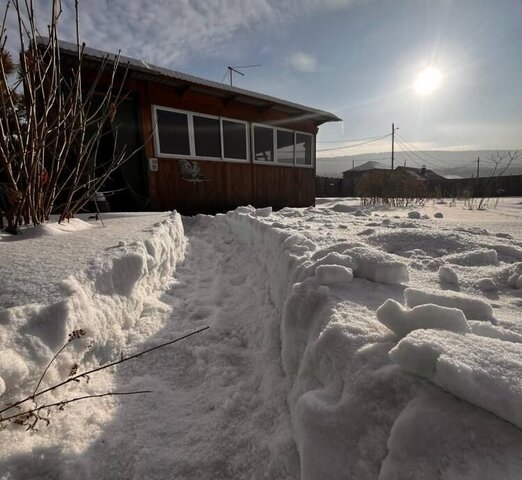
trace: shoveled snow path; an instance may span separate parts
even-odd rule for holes
[[[269,298],[267,272],[249,249],[237,243],[222,217],[215,218],[200,216],[186,221],[185,228],[188,241],[186,260],[177,270],[174,283],[161,300],[169,306],[163,329],[139,349],[143,349],[176,337],[183,333],[208,325],[212,328],[178,344],[170,346],[122,366],[116,373],[116,390],[151,389],[155,393],[126,400],[121,403],[113,420],[80,460],[82,472],[85,478],[108,479],[144,479],[149,478],[214,479],[299,478],[299,459],[291,435],[287,403],[288,385],[280,365],[280,341],[279,322],[272,317],[279,314]]]

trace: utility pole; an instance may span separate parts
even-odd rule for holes
[[[392,123],[392,141],[391,160],[391,170],[395,169],[394,168],[394,136],[395,130],[398,130],[399,128],[400,127],[395,128],[394,125],[394,123]]]
[[[477,164],[477,171],[476,175],[477,179],[479,178],[480,164],[480,157],[478,157],[476,162]]]
[[[355,167],[355,160],[352,160],[352,171]]]

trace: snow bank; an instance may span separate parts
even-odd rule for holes
[[[67,355],[63,354],[46,375],[44,384],[64,378],[73,364],[82,362],[82,368],[114,358],[130,343],[145,338],[159,327],[145,311],[156,301],[156,293],[169,281],[176,266],[184,257],[185,241],[181,217],[175,212],[166,220],[155,224],[145,239],[129,244],[123,244],[113,249],[110,255],[94,262],[87,270],[77,273],[62,281],[62,287],[69,293],[62,300],[51,304],[28,304],[0,310],[0,377],[6,388],[13,397],[22,391],[26,391],[28,382],[33,386],[54,353],[67,342],[69,332],[81,328],[86,331],[86,337],[69,345],[67,349]],[[92,348],[86,349],[92,343]]]
[[[404,292],[405,301],[408,307],[413,307],[424,304],[433,304],[462,310],[468,319],[485,320],[495,323],[495,319],[493,315],[493,309],[490,304],[481,299],[475,298],[465,294],[454,292],[427,290],[412,288],[407,288]]]
[[[392,360],[406,370],[419,375],[433,382],[442,388],[458,397],[493,413],[522,429],[522,411],[519,406],[522,396],[522,386],[520,382],[522,375],[522,344],[469,334],[465,335],[434,330],[415,330],[403,339],[399,343],[389,354]]]

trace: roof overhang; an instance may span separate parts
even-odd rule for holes
[[[104,60],[109,64],[114,64],[117,60],[122,67],[128,67],[127,75],[131,78],[163,84],[184,90],[188,90],[203,94],[220,98],[226,103],[239,102],[257,107],[261,109],[274,110],[285,114],[294,120],[309,120],[318,125],[328,122],[341,121],[339,117],[331,113],[267,95],[251,91],[160,67],[149,64],[141,60],[123,56],[119,56],[112,53],[85,47],[83,61],[86,66],[99,66]],[[59,47],[62,55],[77,57],[77,44],[59,41]],[[37,42],[45,44],[47,39],[41,37]]]

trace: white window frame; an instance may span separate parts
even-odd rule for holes
[[[295,131],[294,140],[294,165],[299,168],[314,168],[316,159],[315,140],[315,135],[305,132],[299,131]],[[301,164],[296,164],[296,141],[298,133],[302,135],[311,136],[311,165]]]
[[[253,163],[257,164],[272,165],[277,165],[276,156],[276,135],[275,130],[273,126],[259,123],[251,123],[251,131],[252,159]],[[256,126],[270,129],[272,130],[273,144],[273,155],[274,161],[268,161],[256,160],[255,151],[255,137],[254,132]]]
[[[194,145],[194,149],[191,149],[192,157],[199,159],[207,160],[222,161],[223,159],[223,144],[222,137],[221,124],[220,117],[206,114],[202,114],[197,112],[188,112],[190,115],[192,127],[191,134],[191,139]],[[194,116],[218,120],[219,124],[219,130],[220,144],[221,154],[219,157],[203,156],[196,154],[195,134],[194,121]]]
[[[200,113],[198,112],[184,110],[158,105],[152,105],[154,148],[157,157],[179,159],[177,158],[220,162],[243,163],[250,163],[250,158],[249,123],[242,120]],[[162,110],[169,111],[186,115],[188,119],[188,123],[189,145],[190,155],[176,154],[162,152],[160,148],[159,135],[159,129],[157,123],[157,110]],[[221,156],[219,157],[200,156],[196,155],[195,134],[193,116],[209,118],[219,120]],[[224,157],[224,142],[223,135],[222,120],[244,124],[246,127],[245,135],[246,147],[246,159],[233,159]]]
[[[250,163],[250,146],[249,123],[245,121],[241,120],[234,119],[226,117],[220,117],[221,146],[222,152],[222,159],[227,162],[233,162]],[[246,159],[229,158],[224,156],[225,155],[224,144],[224,138],[223,121],[233,122],[234,123],[243,124],[245,127]]]
[[[192,155],[165,153],[161,152],[159,134],[159,130],[157,112],[159,110],[168,111],[187,115],[188,132],[189,138],[189,149],[190,153],[194,153],[193,136],[193,129],[192,120],[188,112],[168,107],[164,107],[153,105],[152,108],[154,141],[154,145],[156,156],[166,157],[171,158],[192,158]]]
[[[267,165],[271,165],[283,167],[304,168],[312,169],[315,168],[316,153],[315,150],[315,135],[308,132],[304,132],[299,130],[295,130],[259,123],[252,123],[251,126],[252,162],[256,164]],[[256,126],[263,127],[272,129],[273,133],[274,162],[256,160],[255,155],[255,146],[254,127]],[[294,136],[294,147],[293,162],[291,163],[278,162],[277,135],[277,130],[292,132]],[[299,164],[296,163],[296,137],[297,133],[311,137],[311,165]]]

